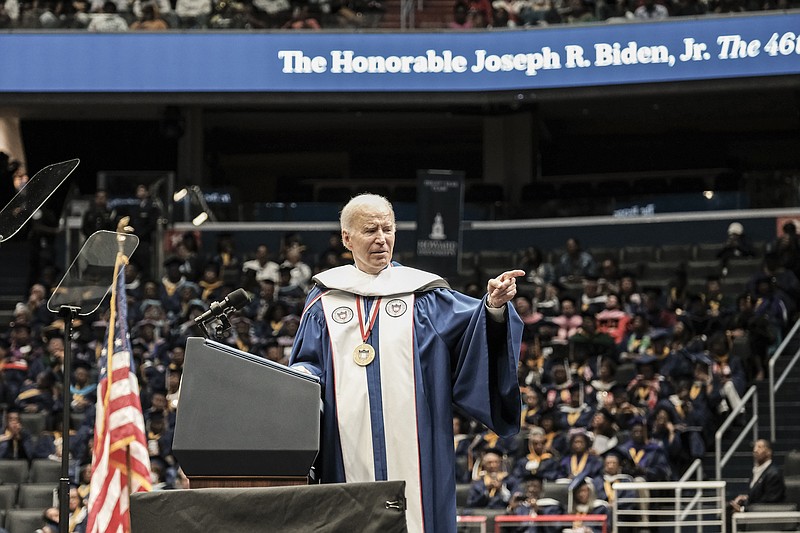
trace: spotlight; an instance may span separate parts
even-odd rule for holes
[[[183,188],[173,193],[173,198],[174,202],[179,202],[185,198],[189,193],[189,191],[187,188]]]

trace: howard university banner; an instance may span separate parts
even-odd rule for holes
[[[464,179],[464,172],[447,170],[418,170],[416,267],[430,271],[444,277],[457,275],[462,246],[461,237],[461,222],[463,213]]]

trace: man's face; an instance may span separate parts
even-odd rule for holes
[[[185,352],[183,348],[178,346],[171,351],[170,356],[171,361],[177,365],[182,367],[184,360],[185,356]]]
[[[393,214],[371,206],[364,208],[355,216],[350,230],[342,229],[342,236],[345,247],[351,251],[357,268],[362,271],[371,274],[377,274],[390,264],[392,256],[395,237],[395,222]]]
[[[581,454],[585,452],[588,446],[586,441],[583,436],[577,436],[573,438],[571,445],[571,450],[573,454]]]
[[[79,367],[75,369],[75,380],[77,384],[82,385],[88,383],[89,379],[89,371],[85,368]]]
[[[154,410],[165,410],[167,406],[167,402],[166,397],[163,393],[156,393],[152,395],[151,403]]]
[[[637,424],[632,427],[630,432],[630,436],[633,441],[638,444],[643,443],[645,438],[644,426]]]
[[[579,487],[575,493],[575,499],[577,504],[585,505],[589,503],[589,499],[591,494],[591,488],[586,484],[584,484]]]
[[[588,296],[592,297],[597,295],[599,286],[598,282],[594,280],[584,280],[583,285],[584,289],[584,293]]]
[[[532,309],[529,301],[524,297],[517,297],[514,301],[514,306],[518,314],[522,315],[526,315],[530,313]]]
[[[64,355],[64,346],[63,339],[55,337],[48,341],[47,349],[50,354],[54,357],[60,361],[63,361]]]
[[[542,484],[541,480],[535,479],[526,483],[526,497],[531,500],[536,500],[540,497],[542,490]]]
[[[768,460],[771,459],[772,454],[770,450],[765,441],[759,439],[755,444],[753,450],[753,456],[756,464],[761,465]]]
[[[484,470],[489,473],[494,473],[500,471],[501,459],[497,454],[491,453],[487,453],[484,457],[482,462]]]
[[[69,507],[70,511],[74,511],[81,506],[81,500],[77,490],[78,489],[72,488],[69,493]]]
[[[612,476],[619,474],[621,470],[620,467],[620,462],[618,457],[612,455],[608,455],[605,459],[604,464],[604,468],[605,474]]]
[[[538,455],[540,455],[544,452],[546,441],[544,436],[537,435],[530,438],[531,446],[532,450]]]
[[[21,428],[20,417],[18,413],[8,413],[7,418],[7,428],[13,433],[18,432]]]

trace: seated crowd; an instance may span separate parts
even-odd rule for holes
[[[190,30],[211,29],[304,29],[377,27],[385,9],[380,0],[239,0],[231,1],[193,0],[36,0],[32,1],[6,0],[0,3],[0,28],[87,30],[93,32],[158,31],[172,29]]]
[[[785,234],[769,247],[760,267],[733,298],[721,290],[720,278],[741,254],[732,253],[730,244],[720,245],[720,275],[710,276],[703,290],[691,291],[684,276],[664,287],[639,287],[634,273],[617,271],[614,258],[594,258],[572,238],[554,264],[546,263],[540,250],[529,249],[525,269],[529,274],[513,304],[525,323],[519,378],[524,401],[520,435],[506,440],[471,421],[454,419],[458,482],[471,484],[462,512],[477,508],[504,509],[511,514],[609,514],[614,495],[609,486],[615,480],[672,481],[679,479],[693,461],[713,449],[715,429],[732,413],[746,413],[741,398],[750,384],[764,378],[766,363],[796,317],[799,292],[796,233],[788,226]],[[542,486],[562,485],[573,497],[554,499]]]
[[[557,24],[616,23],[662,20],[672,17],[679,17],[775,10],[800,7],[799,3],[793,0],[787,2],[771,0],[492,0],[456,0],[453,6],[452,22],[448,26],[453,29],[519,27],[539,27]]]
[[[729,301],[711,281],[704,293],[694,294],[677,286],[639,288],[635,275],[596,266],[604,263],[573,247],[557,265],[529,261],[514,304],[525,325],[518,377],[524,400],[520,435],[505,440],[468,419],[454,418],[457,481],[472,485],[466,507],[502,508],[520,514],[546,506],[531,499],[545,481],[572,480],[580,510],[593,509],[613,496],[607,482],[622,475],[654,481],[678,479],[694,458],[701,457],[712,442],[715,425],[740,407],[740,399],[749,383],[763,377],[764,359],[776,348],[796,308],[796,276],[779,262],[766,260],[736,301]],[[312,255],[297,235],[285,235],[276,262],[264,244],[248,254],[239,252],[231,235],[220,234],[215,251],[203,256],[194,232],[185,234],[164,263],[160,279],[146,279],[133,259],[124,271],[133,357],[139,380],[155,488],[182,487],[182,473],[171,451],[186,339],[202,334],[193,319],[239,286],[251,293],[252,302],[231,318],[232,327],[220,341],[283,365],[287,363],[313,273],[351,261],[338,234],[332,234],[328,247]],[[6,406],[0,459],[60,459],[64,336],[64,320],[47,310],[46,303],[53,288],[52,283],[34,283],[26,301],[16,305],[13,321],[0,337],[0,399]],[[94,316],[77,319],[71,347],[73,356],[70,454],[73,481],[86,499],[90,472],[99,357],[105,340],[109,309],[106,303]],[[44,432],[34,436],[19,424],[19,413],[40,413],[47,420]],[[481,282],[468,284],[464,291],[481,297]],[[564,508],[554,507],[548,512],[563,513]]]

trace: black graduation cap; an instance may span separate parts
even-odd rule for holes
[[[602,416],[612,423],[616,423],[616,418],[613,413],[610,412],[607,408],[603,407],[599,409],[598,409],[595,414],[598,414]]]
[[[590,447],[594,440],[594,435],[590,432],[583,428],[574,428],[568,431],[568,441],[571,443],[573,439],[580,436],[584,437]]]
[[[179,258],[178,256],[173,255],[166,258],[163,263],[164,267],[177,266],[178,266],[182,265],[184,261]]]
[[[696,364],[700,363],[710,367],[712,364],[712,360],[708,353],[704,351],[700,352],[694,352],[689,354],[690,358]]]
[[[602,455],[605,457],[609,456],[613,456],[617,457],[621,464],[628,460],[629,456],[625,451],[617,447],[612,447],[604,452]]]
[[[631,428],[636,427],[634,426],[641,425],[647,427],[647,423],[646,419],[642,416],[637,415],[637,416],[630,417],[632,418],[628,421],[628,427]]]
[[[83,368],[87,370],[91,370],[92,369],[92,365],[87,361],[83,359],[75,358],[73,359],[72,365],[74,369],[81,368]]]
[[[661,287],[655,286],[646,286],[641,289],[643,293],[652,295],[656,297],[660,297],[663,293],[663,289]]]
[[[669,330],[665,328],[654,328],[651,332],[649,336],[652,341],[660,340],[664,340],[668,338],[670,334]]]
[[[654,355],[648,354],[643,354],[634,359],[634,364],[637,366],[651,364],[656,364],[657,359]]]

